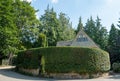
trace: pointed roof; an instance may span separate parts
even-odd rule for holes
[[[77,35],[76,37],[73,41],[71,45],[71,46],[82,47],[96,47],[94,48],[98,47],[92,39],[82,30],[80,30]]]
[[[81,29],[78,33],[74,40],[70,41],[61,41],[57,42],[57,46],[69,46],[82,47],[91,47],[98,48],[98,47],[92,39]]]

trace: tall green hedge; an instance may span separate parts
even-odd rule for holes
[[[39,56],[41,55],[37,54],[34,54],[33,51],[19,51],[18,54],[16,61],[16,63],[15,63],[17,67],[20,67],[28,69],[34,69],[39,68]]]
[[[109,54],[106,52],[100,49],[96,48],[89,48],[73,47],[49,47],[47,48],[40,48],[32,49],[25,51],[23,51],[19,52],[18,57],[18,61],[17,65],[18,67],[31,68],[38,68],[39,66],[39,57],[41,56],[45,58],[41,60],[45,63],[40,63],[44,66],[43,70],[47,73],[68,73],[72,72],[79,73],[89,73],[104,72],[108,71],[110,68]]]

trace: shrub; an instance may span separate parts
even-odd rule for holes
[[[16,60],[17,60],[16,66],[19,67],[20,67],[28,69],[35,69],[39,68],[40,63],[39,62],[39,54],[33,54],[32,51],[21,51],[17,53],[19,54],[18,55]]]
[[[40,33],[37,40],[34,44],[35,47],[47,47],[47,41],[46,36],[47,35]]]
[[[44,57],[41,62],[42,66],[42,72],[51,73],[72,73],[70,72],[79,73],[90,73],[105,72],[109,70],[110,68],[109,54],[106,52],[100,49],[94,48],[89,48],[73,47],[49,47],[47,48],[39,48],[27,50],[28,51],[23,51],[19,52],[17,60],[18,60],[18,67],[31,68],[38,68],[39,66],[39,58],[37,58],[41,56]]]
[[[120,72],[120,63],[113,63],[112,66],[114,72]]]

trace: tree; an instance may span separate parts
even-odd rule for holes
[[[120,46],[120,30],[118,30],[118,36],[117,41],[117,45]],[[120,29],[120,19],[119,17],[118,26]]]
[[[94,38],[95,40],[95,31],[96,33],[95,28],[95,23],[93,19],[92,20],[92,16],[91,15],[90,19],[88,19],[86,24],[84,28],[85,31],[95,42]]]
[[[79,19],[79,23],[76,31],[76,35],[82,28],[83,30],[83,25],[81,17]]]
[[[100,21],[101,21],[101,18],[100,20],[98,16],[95,22],[92,18],[91,16],[90,19],[88,19],[86,24],[84,28],[85,32],[92,38],[97,45],[99,45],[99,47],[105,50],[106,50],[107,42],[108,37],[107,30],[105,27],[103,27]]]
[[[36,10],[34,10],[34,8],[29,5],[31,4],[25,1],[15,0],[0,0],[0,29],[0,52],[3,56],[3,54],[8,56],[10,61],[12,55],[16,52],[16,50],[23,48],[25,48],[22,46],[25,46],[27,48],[31,48],[32,46],[32,41],[33,43],[36,39],[39,33],[36,33],[38,30],[37,26],[39,25],[39,21],[36,18],[36,14],[35,16]]]
[[[120,29],[120,17],[117,25]]]
[[[37,39],[34,44],[34,47],[47,47],[47,43],[46,36],[44,34],[40,33]]]
[[[16,48],[19,42],[18,39],[18,30],[14,22],[15,20],[15,15],[14,17],[15,13],[14,12],[13,14],[14,10],[13,2],[14,4],[13,0],[9,0],[3,1],[5,0],[0,0],[0,11],[1,9],[0,14],[0,53],[4,54],[5,55],[9,56],[9,60],[11,57],[10,57],[13,53],[14,55],[14,52],[18,49]]]
[[[115,28],[114,24],[112,24],[111,27],[109,34],[108,45],[111,47],[113,47],[117,45],[118,30]]]
[[[59,34],[57,32],[59,24],[58,21],[56,14],[56,13],[53,8],[49,9],[49,5],[45,11],[45,13],[41,16],[40,20],[41,22],[41,26],[39,27],[40,31],[40,32],[45,34],[48,42],[48,46],[55,46],[57,41],[57,37],[55,37]]]
[[[112,64],[115,62],[120,62],[120,48],[119,50],[120,46],[120,30],[115,27],[113,23],[111,26],[111,30],[110,30],[109,34],[108,47],[109,45],[108,50],[110,54],[111,65]],[[119,17],[118,26],[120,29],[120,19]]]
[[[96,38],[95,39],[97,44],[101,46],[99,47],[105,50],[107,49],[107,44],[108,40],[107,42],[108,38],[108,33],[106,28],[102,26],[101,21],[101,20],[97,15],[96,23],[95,21],[96,25],[96,28],[95,26],[96,35],[95,33],[96,37],[95,35]]]
[[[58,30],[59,28],[58,33],[59,37],[58,35],[58,41],[65,40],[71,40],[75,37],[75,33],[73,28],[72,27],[72,23],[71,25],[70,20],[69,16],[68,18],[66,14],[61,12],[59,15],[59,19],[58,17],[59,22],[59,26]]]
[[[98,43],[100,46],[100,48],[104,49],[102,50],[107,50],[107,46],[108,38],[108,33],[106,28],[105,27],[101,27],[99,34],[99,38]]]
[[[113,23],[111,26],[111,29],[109,33],[108,46],[108,52],[110,53],[110,57],[111,63],[112,64],[115,62],[119,61],[120,63],[120,58],[119,55],[120,57],[119,47],[117,43],[118,41],[119,34],[118,31],[120,30],[116,29],[116,28]]]
[[[35,13],[38,12],[30,5],[31,4],[25,1],[15,0],[14,3],[14,11],[16,19],[15,18],[15,23],[17,27],[19,30],[19,38],[20,44],[19,46],[21,50],[21,47],[30,48],[32,47],[34,41],[35,41],[39,34],[39,29],[37,28],[39,25],[40,24],[36,17]]]

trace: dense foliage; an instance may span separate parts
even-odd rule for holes
[[[39,57],[43,56],[44,58],[41,64],[44,66],[44,70],[47,73],[69,73],[73,72],[78,73],[89,73],[104,72],[108,71],[110,68],[109,54],[106,52],[100,49],[93,48],[89,48],[73,47],[50,47],[46,48],[40,48],[32,49],[25,51],[19,52],[17,59],[17,67],[32,68],[38,68],[39,66],[39,61],[40,61]]]
[[[118,43],[119,41],[118,39],[119,35],[118,31],[119,33],[119,31],[114,25],[113,23],[111,26],[111,29],[109,33],[108,44],[108,51],[110,54],[111,64],[113,64],[115,62],[120,62],[120,53],[119,49],[120,47]]]
[[[14,6],[15,12],[14,11],[15,15],[16,19],[15,18],[15,23],[17,27],[19,30],[18,35],[19,33],[19,39],[20,43],[19,48],[22,49],[28,48],[27,49],[32,47],[33,46],[33,42],[36,40],[37,40],[39,34],[38,30],[39,31],[37,27],[38,27],[40,23],[39,22],[39,21],[36,17],[35,13],[38,12],[30,5],[31,4],[25,1],[17,0],[15,0]]]
[[[59,15],[58,22],[59,20],[59,28],[58,32],[57,41],[66,40],[71,40],[75,38],[75,32],[73,28],[72,27],[72,23],[71,25],[70,19],[66,14],[61,12]]]
[[[77,28],[75,32],[76,32],[76,34],[81,30],[83,30],[83,26],[82,19],[80,16],[79,21]]]
[[[112,66],[113,71],[119,73],[120,73],[120,63],[113,63]]]
[[[5,54],[6,55],[9,56],[9,61],[11,56],[12,56],[12,54],[16,52],[18,44],[19,44],[18,35],[18,30],[16,24],[14,22],[16,17],[13,15],[15,15],[14,10],[15,10],[13,4],[14,6],[14,4],[13,0],[5,0],[7,1],[3,0],[0,0],[0,56],[1,56],[3,56],[1,57],[0,58],[0,62],[1,60],[1,59]]]
[[[45,34],[46,36],[46,38],[48,42],[48,46],[56,46],[57,41],[66,40],[72,40],[75,36],[75,32],[73,28],[72,29],[72,24],[70,22],[69,16],[68,18],[67,15],[63,13],[61,13],[59,14],[59,18],[57,18],[57,14],[52,7],[50,10],[49,6],[49,4],[47,8],[48,9],[46,9],[44,14],[40,17],[41,26],[39,26],[39,31]]]
[[[34,54],[30,51],[24,52],[26,51],[21,51],[20,53],[19,51],[16,61],[16,63],[18,67],[22,67],[27,69],[27,68],[31,69],[32,68],[38,68],[39,66],[39,59],[38,58],[40,57],[39,54]]]
[[[97,16],[96,20],[93,20],[92,16],[88,19],[85,25],[86,26],[83,26],[82,19],[80,16],[79,21],[76,31],[72,26],[72,22],[71,22],[69,17],[64,13],[63,12],[57,13],[54,10],[54,8],[50,8],[48,4],[47,8],[43,15],[42,14],[38,20],[36,17],[36,12],[39,10],[35,10],[34,7],[31,6],[31,3],[30,3],[25,0],[0,0],[0,64],[3,57],[6,57],[3,55],[5,55],[11,59],[13,55],[16,51],[26,49],[40,47],[52,46],[56,46],[56,43],[59,41],[72,40],[75,38],[75,33],[77,34],[82,28],[94,41],[101,49],[106,50],[110,53],[111,63],[111,64],[115,62],[120,62],[120,30],[115,27],[114,24],[112,24],[110,32],[108,33],[106,29],[101,23],[101,19],[98,17]],[[118,21],[118,27],[120,27],[120,21]]]
[[[89,35],[100,48],[106,50],[107,45],[107,41],[108,37],[107,30],[105,27],[103,27],[100,21],[101,21],[101,18],[100,20],[98,16],[95,22],[92,18],[91,16],[90,19],[88,19],[86,24],[84,28],[85,32]]]
[[[34,43],[34,47],[47,47],[48,45],[47,38],[46,40],[46,35],[42,33],[40,33],[37,39]]]
[[[13,4],[12,0],[8,0],[4,1],[5,0],[0,0],[0,11],[1,9],[0,14],[0,42],[1,40],[0,45],[0,53],[7,54],[14,53],[14,51],[15,51],[17,46],[19,42],[18,41],[18,32],[17,34],[18,30],[16,27],[15,22],[14,24],[15,19],[14,15],[16,14],[12,12],[14,12],[14,7],[12,6]],[[7,8],[6,6],[7,4]]]

